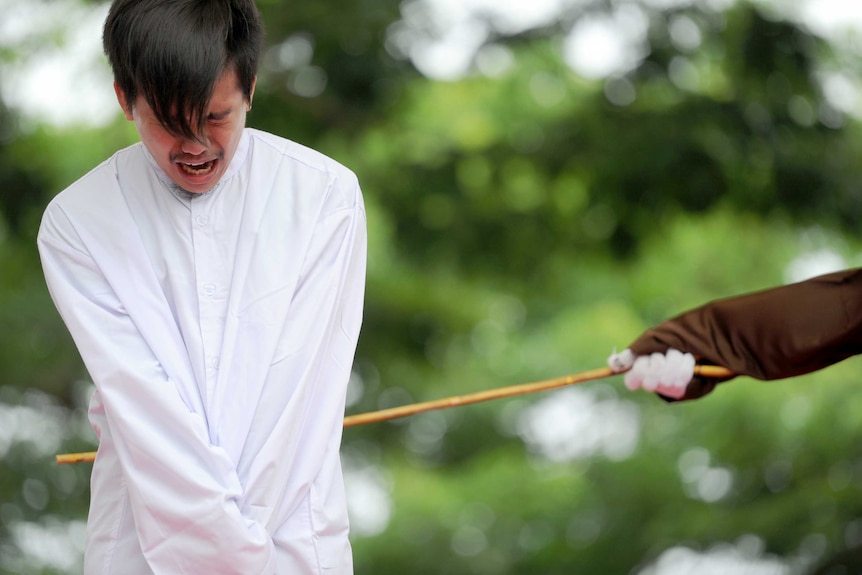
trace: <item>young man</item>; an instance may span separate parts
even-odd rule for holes
[[[696,357],[703,363],[724,366],[736,374],[767,380],[786,378],[816,371],[862,352],[862,269],[852,269],[821,276],[797,283],[716,301],[686,312],[646,331],[625,350],[611,355],[608,362],[612,369],[625,372],[625,383],[632,390],[640,388],[655,392],[670,400],[694,399],[709,393],[722,379],[692,378]]]
[[[84,572],[89,575],[348,574],[353,571],[339,453],[345,395],[361,321],[366,250],[365,214],[355,174],[329,158],[285,139],[245,127],[246,112],[251,109],[263,32],[254,0],[114,0],[104,28],[104,47],[113,68],[117,98],[126,118],[135,123],[142,142],[115,154],[56,197],[45,211],[38,241],[48,287],[95,384],[89,417],[100,443],[93,469]]]

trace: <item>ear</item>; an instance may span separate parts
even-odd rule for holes
[[[247,111],[250,111],[252,108],[253,100],[256,86],[257,76],[255,76],[252,81],[251,87],[247,104]]]
[[[126,95],[120,87],[118,83],[114,81],[114,88],[115,92],[118,102],[124,113],[125,118],[130,121],[134,121],[133,111],[132,107],[128,101]]]

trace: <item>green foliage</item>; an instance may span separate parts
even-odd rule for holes
[[[302,3],[260,0],[270,39],[250,122],[326,152],[357,171],[365,192],[370,236],[367,298],[351,413],[564,375],[597,367],[653,323],[705,301],[783,283],[799,258],[827,250],[858,266],[860,123],[833,110],[816,81],[818,66],[837,57],[830,46],[789,22],[765,16],[745,2],[719,13],[692,5],[663,11],[647,7],[650,52],[635,70],[603,80],[584,80],[566,65],[560,51],[562,27],[605,3],[563,15],[556,24],[511,36],[497,30],[490,41],[511,51],[512,65],[501,75],[472,74],[451,83],[424,78],[387,46],[387,34],[403,9],[397,1]],[[855,359],[821,372],[785,382],[730,381],[701,401],[673,406],[623,388],[619,378],[541,394],[480,404],[345,430],[344,451],[348,480],[370,476],[383,497],[371,510],[386,516],[374,529],[363,524],[361,507],[353,511],[357,573],[486,573],[491,574],[640,573],[678,547],[707,554],[723,545],[756,559],[774,554],[801,573],[819,563],[851,563],[862,540],[862,452],[855,439],[862,423]],[[20,540],[27,532],[37,542],[72,525],[66,544],[86,514],[86,465],[58,468],[49,461],[53,452],[91,449],[95,439],[84,423],[86,374],[44,288],[34,243],[41,211],[55,193],[136,136],[123,119],[105,128],[20,130],[11,111],[0,108],[0,518],[0,574],[73,572],[79,567],[35,560]],[[696,49],[673,42],[671,30],[681,17],[697,24],[702,40]]]

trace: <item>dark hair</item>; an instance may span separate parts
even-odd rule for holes
[[[195,139],[202,135],[208,106],[216,84],[224,71],[232,67],[236,72],[240,89],[249,101],[263,43],[263,26],[254,0],[114,0],[104,26],[103,47],[113,70],[114,77],[131,107],[139,94],[143,96],[164,128],[172,133]]]

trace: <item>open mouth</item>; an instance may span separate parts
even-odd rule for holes
[[[193,176],[199,176],[208,174],[213,170],[216,160],[212,160],[200,163],[190,163],[178,162],[180,169],[187,174]]]

